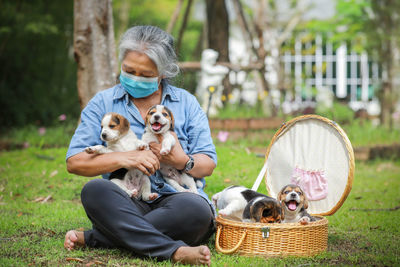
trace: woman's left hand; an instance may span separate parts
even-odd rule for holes
[[[185,153],[179,141],[175,132],[170,133],[173,135],[176,141],[175,145],[173,147],[170,152],[166,155],[161,155],[160,152],[161,148],[162,136],[157,135],[157,136],[159,143],[150,143],[149,145],[151,150],[160,160],[160,162],[170,165],[174,167],[179,170],[181,170],[185,168],[186,163],[189,159],[188,155]]]

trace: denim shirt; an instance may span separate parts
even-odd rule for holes
[[[66,157],[67,158],[84,151],[86,147],[100,144],[106,145],[100,138],[102,116],[109,112],[115,112],[120,114],[127,118],[130,123],[131,128],[138,138],[142,137],[145,126],[144,121],[138,109],[130,99],[128,94],[120,84],[111,88],[97,93],[89,102],[83,110],[81,114],[81,122],[77,128],[71,140],[70,144]],[[214,144],[212,140],[207,117],[194,96],[185,90],[172,86],[163,81],[163,88],[161,104],[169,108],[173,114],[175,122],[175,131],[182,147],[185,152],[191,155],[200,153],[209,156],[217,165],[217,157]],[[159,171],[150,177],[152,192],[156,192],[160,195],[177,192],[173,187],[166,183]],[[203,188],[199,189],[199,193],[211,204],[203,189],[205,185],[205,181],[203,177]],[[102,174],[103,178],[108,179],[110,174]]]

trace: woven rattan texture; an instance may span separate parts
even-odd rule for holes
[[[311,256],[319,253],[325,251],[327,247],[328,229],[328,221],[325,217],[317,216],[320,220],[312,222],[307,225],[301,225],[297,223],[270,224],[250,223],[245,223],[226,219],[219,216],[217,220],[216,250],[224,254],[237,253],[248,256],[262,256],[266,257],[283,256]],[[268,237],[264,237],[263,232],[267,226],[269,229],[269,233]],[[231,249],[237,247],[235,250]]]

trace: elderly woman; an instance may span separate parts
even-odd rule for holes
[[[123,35],[119,45],[121,67],[120,84],[96,94],[81,113],[81,122],[72,138],[67,155],[67,168],[70,173],[85,176],[96,176],[102,174],[104,179],[95,179],[87,183],[82,190],[81,197],[84,208],[93,225],[93,229],[84,232],[73,230],[66,232],[64,247],[70,250],[79,246],[110,248],[119,247],[127,249],[136,255],[151,257],[160,260],[170,259],[174,262],[210,265],[210,249],[201,243],[206,241],[214,231],[214,209],[203,189],[199,189],[199,195],[187,192],[177,193],[163,178],[159,172],[160,162],[166,163],[186,172],[196,179],[201,179],[205,185],[203,177],[212,175],[217,159],[207,119],[195,97],[186,91],[168,84],[168,79],[177,75],[179,71],[173,46],[173,38],[161,29],[151,26],[137,26],[130,29]],[[151,150],[140,151],[115,152],[99,155],[89,154],[83,151],[86,147],[100,144],[101,118],[108,112],[118,112],[129,120],[131,128],[140,139],[144,130],[144,120],[147,109],[156,104],[166,105],[173,113],[175,118],[175,130],[177,142],[169,155],[160,156],[160,144],[150,143]],[[150,177],[152,191],[160,196],[156,200],[147,202],[130,197],[116,185],[107,179],[111,173],[122,168],[129,169],[137,168]]]

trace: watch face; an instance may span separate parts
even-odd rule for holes
[[[190,171],[194,166],[194,161],[192,157],[191,156],[188,162],[187,162],[185,167],[185,171]]]

